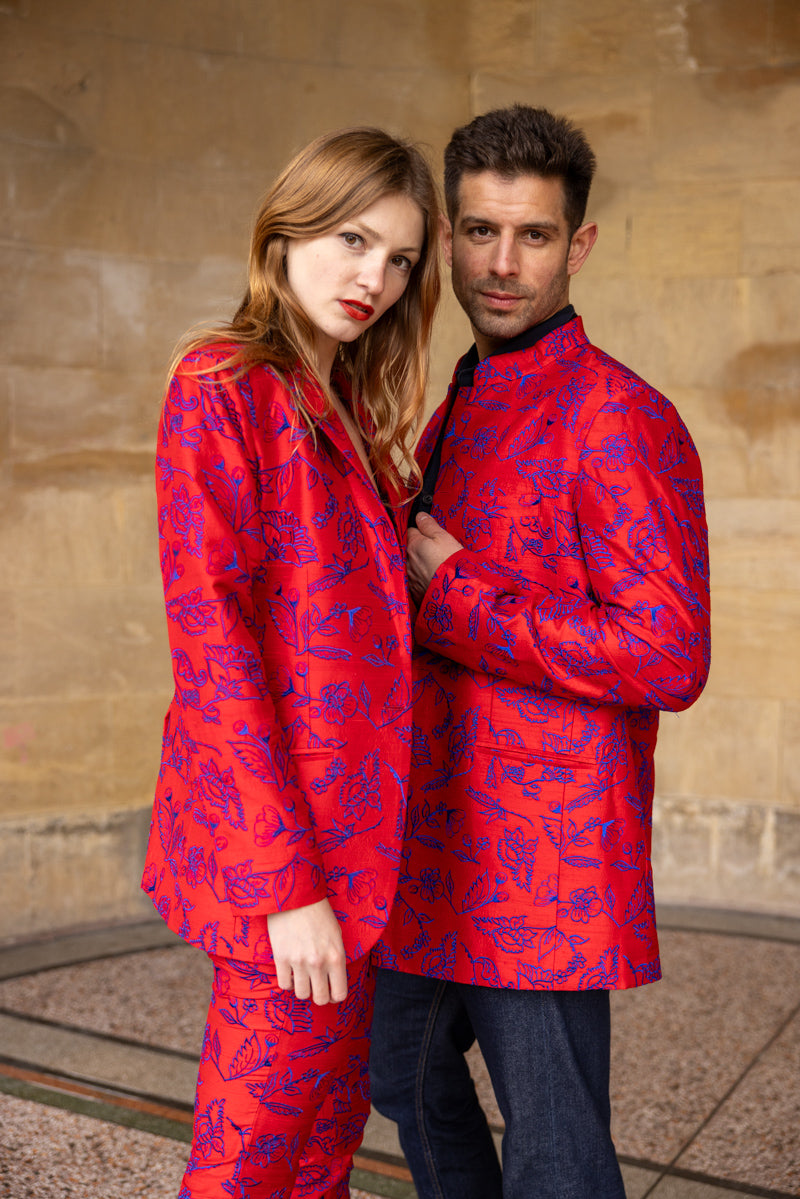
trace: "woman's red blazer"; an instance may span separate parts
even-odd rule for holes
[[[410,633],[403,557],[392,518],[368,477],[337,415],[323,417],[312,436],[298,420],[289,389],[303,387],[307,404],[321,414],[323,395],[296,377],[287,384],[271,368],[258,365],[236,380],[214,369],[229,353],[217,346],[187,356],[170,383],[160,427],[157,473],[161,559],[175,688],[168,712],[143,884],[166,923],[180,936],[212,953],[244,960],[270,960],[266,914],[329,898],[339,919],[349,960],[366,953],[386,923],[396,887],[410,756]]]

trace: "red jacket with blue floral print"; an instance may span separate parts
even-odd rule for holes
[[[392,521],[334,412],[319,422],[314,437],[299,423],[286,385],[270,367],[256,366],[236,380],[212,369],[227,353],[219,346],[187,356],[171,381],[162,416],[157,465],[161,559],[175,686],[164,729],[163,748],[143,885],[169,926],[186,940],[222,957],[269,961],[266,914],[329,898],[340,921],[349,960],[364,955],[385,925],[396,886],[410,758],[410,632],[403,557]],[[304,394],[313,411],[322,412],[322,395],[306,384]]]
[[[525,349],[492,355],[477,364],[471,384],[451,386],[453,402],[431,514],[466,547],[441,565],[422,600],[415,627],[412,769],[401,877],[392,917],[381,942],[382,965],[470,983],[526,989],[622,988],[660,977],[650,861],[653,760],[659,709],[680,711],[699,697],[710,667],[707,544],[700,463],[688,432],[672,405],[633,373],[589,344],[577,317]],[[420,457],[424,466],[442,421],[441,408],[422,438]]]

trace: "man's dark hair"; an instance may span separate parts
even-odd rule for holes
[[[595,156],[583,132],[565,118],[554,114],[546,109],[517,104],[507,108],[494,110],[479,116],[455,131],[445,151],[444,187],[447,212],[452,223],[456,215],[460,182],[464,174],[491,171],[509,179],[528,174],[544,177],[560,177],[563,181],[566,217],[571,234],[582,224],[596,164]]]

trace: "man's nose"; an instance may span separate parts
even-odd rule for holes
[[[491,272],[498,277],[502,278],[516,276],[519,272],[518,248],[513,236],[500,238],[496,244],[491,264]]]

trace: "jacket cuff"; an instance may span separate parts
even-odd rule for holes
[[[441,564],[434,575],[420,602],[414,625],[414,637],[418,646],[433,650],[461,662],[460,656],[453,652],[455,645],[463,645],[469,636],[469,632],[458,627],[460,611],[463,607],[464,575],[470,576],[469,564],[475,561],[470,551],[463,549],[454,553]],[[458,598],[455,608],[450,599],[451,591],[453,600]]]

